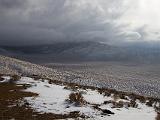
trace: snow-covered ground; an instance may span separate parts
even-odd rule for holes
[[[16,83],[19,84],[28,84],[32,86],[28,88],[25,91],[37,93],[40,95],[36,97],[30,97],[24,98],[25,102],[27,100],[31,107],[35,109],[35,111],[41,112],[44,113],[65,114],[69,114],[70,112],[79,111],[81,115],[84,115],[90,117],[86,119],[105,120],[154,120],[157,115],[157,114],[154,108],[146,106],[145,103],[141,103],[137,100],[136,102],[139,106],[136,108],[131,107],[113,108],[113,104],[112,103],[104,104],[104,101],[116,101],[114,102],[120,101],[129,102],[129,98],[128,100],[118,99],[114,100],[116,99],[112,95],[108,97],[103,94],[100,94],[97,90],[85,89],[77,88],[76,90],[70,89],[66,89],[66,86],[64,85],[49,84],[49,80],[35,80],[31,78],[27,77],[23,77]],[[83,98],[86,102],[86,104],[80,106],[76,106],[72,103],[67,102],[67,98],[68,100],[71,93],[75,93],[76,92],[82,93]],[[105,113],[101,110],[108,110],[114,113],[115,114],[104,114]],[[98,109],[95,109],[94,107],[95,103],[98,107]],[[3,77],[5,80],[9,79],[9,77]]]
[[[4,76],[0,77],[3,79],[0,81],[0,83],[10,82],[8,81],[12,78],[9,76]]]

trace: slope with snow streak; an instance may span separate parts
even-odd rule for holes
[[[31,78],[26,77],[22,77],[18,84],[26,84],[26,83],[31,85],[33,86],[25,90],[27,91],[37,93],[39,94],[39,96],[35,98],[36,97],[31,97],[25,98],[30,104],[30,106],[34,108],[36,111],[44,113],[66,114],[70,112],[76,111],[80,111],[80,113],[84,115],[90,117],[87,119],[110,120],[136,120],[134,119],[141,120],[155,120],[156,115],[157,115],[153,107],[149,107],[137,101],[138,107],[136,108],[130,108],[132,107],[126,108],[125,107],[119,108],[113,108],[111,104],[102,104],[107,100],[113,100],[115,99],[111,97],[113,96],[108,97],[101,94],[96,90],[86,89],[87,90],[79,89],[75,90],[77,91],[73,91],[70,89],[64,89],[65,86],[61,85],[51,84],[48,83],[48,80],[41,80],[37,81]],[[67,103],[66,100],[72,92],[82,92],[82,94],[84,98],[87,102],[88,103],[82,106],[76,106],[72,104]],[[93,108],[92,104],[98,104],[100,109],[106,109],[111,111],[115,113],[116,114],[107,116],[109,115],[102,114],[102,112],[98,110]]]

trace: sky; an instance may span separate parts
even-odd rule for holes
[[[144,41],[149,42],[160,41],[160,13],[159,15],[160,7],[160,0],[0,0],[0,44],[20,45],[33,44],[37,44],[52,43],[62,41],[96,41],[109,43],[113,44],[117,44],[131,42],[142,42]]]

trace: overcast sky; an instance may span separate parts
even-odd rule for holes
[[[57,41],[76,41],[89,40],[105,42],[116,43],[126,42],[141,41],[159,41],[160,37],[160,13],[160,1],[158,0],[0,0],[0,44],[32,44],[49,43]]]

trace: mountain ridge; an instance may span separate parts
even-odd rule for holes
[[[76,62],[85,61],[116,61],[127,62],[125,61],[134,62],[144,62],[159,63],[160,59],[160,50],[159,48],[155,48],[139,46],[128,46],[123,47],[110,45],[102,43],[96,42],[86,41],[88,42],[59,42],[52,44],[41,45],[25,46],[0,46],[0,54],[18,58],[19,59],[26,60],[32,62],[38,63],[57,62],[69,62],[78,61]]]

